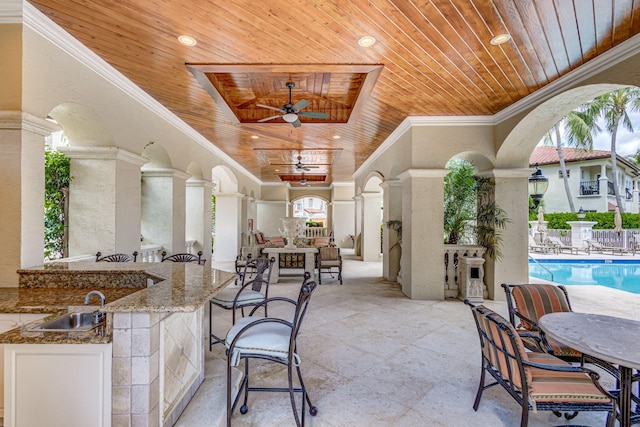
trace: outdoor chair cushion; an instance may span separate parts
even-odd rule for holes
[[[570,312],[571,310],[568,304],[565,296],[561,289],[554,285],[546,285],[526,286],[518,286],[513,288],[512,293],[516,306],[521,314],[532,321],[537,322],[545,314],[553,312]],[[538,329],[528,322],[521,320],[521,328],[529,330],[535,330]]]
[[[285,244],[284,238],[281,236],[275,236],[269,238],[268,243],[275,246],[284,246]]]
[[[213,302],[218,305],[226,308],[230,308],[233,306],[234,300],[238,292],[238,288],[226,288],[217,293],[211,300]],[[265,295],[259,292],[249,289],[244,289],[240,294],[237,301],[238,306],[255,304],[259,304],[265,300]]]
[[[548,402],[608,402],[610,399],[599,391],[589,376],[582,372],[564,372],[552,371],[530,367],[524,367],[531,372],[531,378],[529,395],[533,403]],[[531,362],[547,365],[562,366],[571,366],[570,364],[546,353],[541,353],[531,352],[526,354],[526,358]]]
[[[243,353],[256,354],[287,359],[288,355],[291,332],[291,327],[283,323],[271,322],[266,322],[253,325],[246,331],[242,335],[236,343],[234,354],[232,356],[232,365],[237,366],[240,360],[240,355]],[[226,349],[229,349],[231,343],[241,330],[245,327],[263,318],[261,317],[249,316],[238,320],[232,328],[228,331],[225,342]]]
[[[561,344],[560,344],[548,336],[545,336],[547,343],[553,350],[553,355],[560,357],[571,357],[578,358],[581,356],[581,352]],[[539,340],[532,337],[520,335],[527,348],[537,348]],[[518,331],[525,331],[529,334],[535,336],[540,335],[535,331],[526,330],[522,329],[518,329]]]

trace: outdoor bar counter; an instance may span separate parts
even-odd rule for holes
[[[44,313],[59,314],[68,310],[83,309],[86,294],[93,289],[105,294],[106,304],[98,310],[108,314],[104,337],[92,331],[82,333],[36,332],[27,330],[51,317],[0,334],[0,344],[4,345],[4,356],[15,359],[20,350],[37,344],[43,349],[59,349],[66,343],[70,353],[82,353],[80,346],[91,349],[106,346],[109,355],[108,372],[105,377],[110,387],[104,409],[109,410],[100,425],[131,425],[132,421],[138,425],[173,425],[204,379],[204,338],[203,321],[205,305],[216,293],[235,280],[236,274],[189,263],[116,263],[74,262],[70,263],[55,263],[19,270],[19,288],[0,288],[0,308],[6,313]],[[91,296],[89,312],[100,305],[99,297]],[[5,406],[5,426],[12,417],[10,405]]]

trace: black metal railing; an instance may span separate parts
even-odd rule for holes
[[[581,181],[580,184],[580,195],[598,195],[600,194],[599,189],[599,183],[598,179],[593,181]]]

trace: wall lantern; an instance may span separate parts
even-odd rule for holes
[[[579,221],[584,221],[586,214],[582,207],[581,206],[578,212],[577,211],[577,216]]]
[[[548,177],[544,176],[537,163],[535,165],[536,171],[530,175],[528,179],[528,191],[529,195],[532,199],[534,204],[534,209],[538,208],[539,204],[548,188]]]

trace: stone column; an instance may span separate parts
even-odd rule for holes
[[[103,254],[122,253],[130,254],[140,249],[141,187],[140,167],[149,160],[114,146],[74,146],[58,148],[71,159],[71,180],[69,194],[69,256],[93,254],[100,250]]]
[[[395,231],[388,228],[386,224],[390,220],[402,220],[402,182],[399,180],[390,180],[382,182],[383,195],[383,275],[386,280],[392,281],[396,281],[398,272],[400,268],[401,253],[402,249],[398,242],[398,238]]]
[[[355,244],[354,223],[347,219],[355,217],[355,204],[353,200],[335,200],[332,204],[332,220],[334,235],[334,242],[338,247],[345,248],[355,248]],[[353,240],[348,236],[354,236],[354,240]]]
[[[354,242],[355,254],[358,258],[362,256],[362,251],[361,244],[362,238],[361,234],[362,232],[363,216],[363,199],[361,195],[354,196],[355,206],[354,229]]]
[[[380,233],[382,198],[382,193],[362,193],[363,207],[362,238],[362,260],[366,262],[380,261],[381,248]]]
[[[443,283],[444,267],[444,242],[443,238],[444,222],[444,177],[449,171],[445,169],[433,169],[429,170],[415,169],[409,169],[399,175],[402,185],[403,254],[401,259],[402,267],[402,292],[412,299],[439,300],[444,300],[444,287]]]
[[[160,244],[168,254],[182,253],[186,251],[185,244],[186,238],[185,234],[186,212],[186,182],[189,174],[169,168],[151,168],[142,169],[142,225],[141,230],[145,244]]]
[[[196,240],[196,242],[193,253],[196,254],[200,249],[208,261],[206,265],[210,265],[212,248],[211,237],[211,224],[212,212],[211,208],[212,190],[213,185],[210,181],[189,179],[186,183],[186,221],[185,228],[186,238]]]
[[[588,246],[585,242],[587,240],[592,239],[592,227],[598,223],[594,221],[569,221],[567,222],[571,227],[571,246],[584,249]]]
[[[241,209],[241,204],[244,194],[238,193],[216,193],[216,234],[214,255],[216,261],[223,262],[234,261],[239,252],[241,228],[240,229]]]
[[[44,119],[19,111],[0,111],[0,201],[0,233],[2,240],[0,247],[0,286],[11,287],[18,287],[18,276],[16,271],[21,268],[42,265],[44,258],[44,153],[45,142],[44,137],[55,131],[60,130],[58,126]]]
[[[504,210],[509,221],[505,229],[499,230],[502,238],[501,251],[502,255],[499,260],[495,260],[486,255],[485,276],[489,299],[504,300],[505,296],[501,288],[501,283],[527,283],[528,279],[528,180],[530,169],[494,169],[491,173],[485,174],[495,179],[494,195],[496,204]]]

